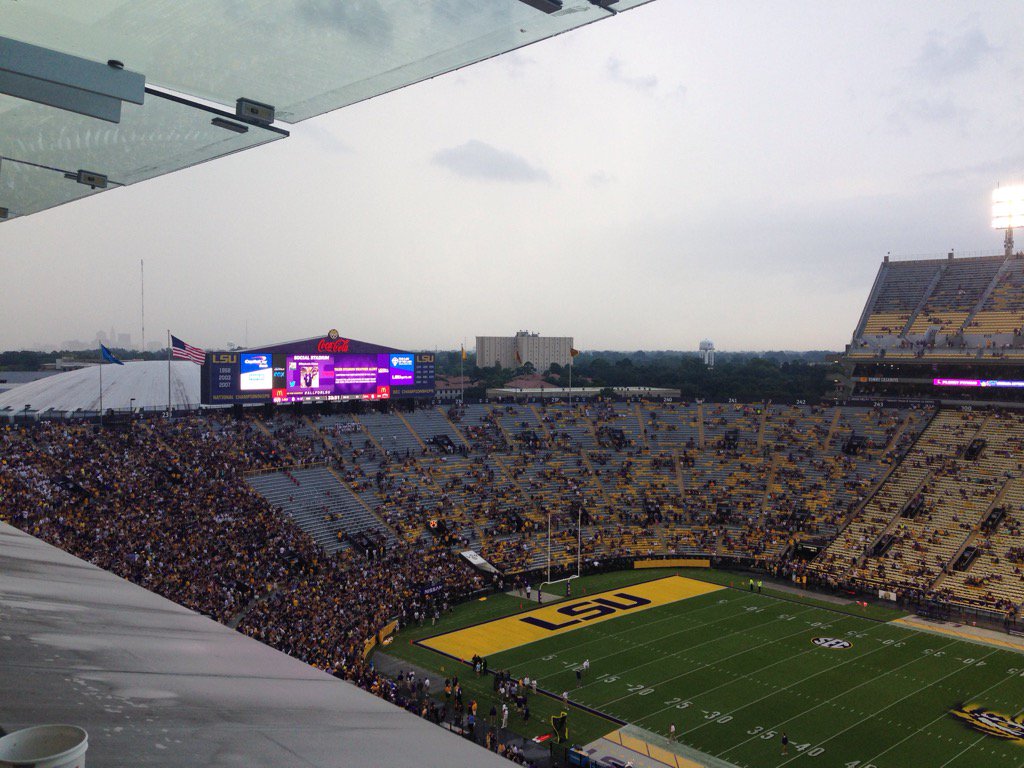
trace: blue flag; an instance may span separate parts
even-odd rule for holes
[[[101,343],[100,346],[103,359],[106,362],[113,363],[119,365],[124,365],[124,363],[113,355],[111,351]]]

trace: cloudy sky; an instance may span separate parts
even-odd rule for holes
[[[140,334],[138,264],[145,258],[147,339],[163,338],[165,328],[200,346],[247,342],[254,345],[316,335],[336,326],[345,336],[406,348],[454,348],[477,335],[504,335],[522,329],[575,337],[583,349],[693,349],[707,337],[721,350],[840,348],[848,341],[882,258],[1001,252],[1002,235],[988,228],[990,193],[997,183],[1024,182],[1024,53],[1021,2],[804,2],[659,0],[635,10],[445,76],[298,124],[290,139],[0,225],[0,349],[92,339],[100,328]]]

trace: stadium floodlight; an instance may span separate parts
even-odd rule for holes
[[[1013,185],[997,188],[992,195],[992,227],[996,229],[1002,229],[1006,231],[1004,243],[1007,257],[1013,254],[1013,228],[1024,226],[1024,185]]]
[[[1004,229],[1024,226],[1024,185],[1009,186],[997,188],[992,195],[992,227],[998,229]]]

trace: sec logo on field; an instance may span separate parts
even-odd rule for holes
[[[852,648],[852,643],[843,639],[824,637],[817,637],[812,639],[812,643],[820,647],[831,650],[842,650]]]

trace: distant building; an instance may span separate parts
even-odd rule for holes
[[[64,371],[76,370],[82,368],[92,367],[100,363],[92,360],[88,361],[80,361],[73,358],[62,358],[58,357],[53,363],[43,363],[42,366],[45,370]]]
[[[476,363],[478,367],[492,367],[499,364],[503,368],[516,369],[530,362],[538,372],[546,371],[554,364],[565,366],[569,364],[571,351],[573,347],[573,337],[543,337],[538,334],[520,330],[512,337],[476,337]]]
[[[460,400],[465,390],[480,385],[480,380],[471,380],[470,377],[442,377],[440,376],[435,378],[435,399],[443,401],[453,401]]]
[[[6,392],[18,386],[26,384],[54,375],[57,371],[0,371],[0,393]]]

